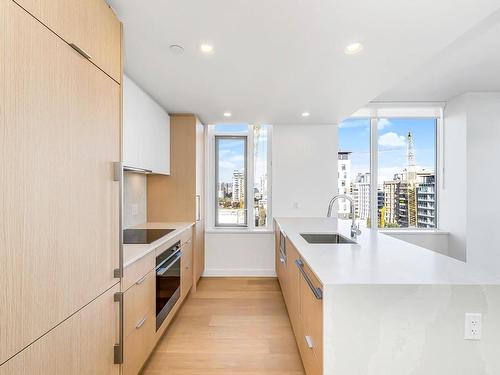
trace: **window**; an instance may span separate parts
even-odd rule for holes
[[[230,125],[222,124],[209,126],[209,138],[212,139],[213,151],[209,151],[212,155],[209,160],[213,161],[213,184],[214,190],[213,227],[225,227],[257,229],[268,229],[270,225],[270,141],[271,125],[250,125],[242,124]]]
[[[215,220],[215,226],[247,226],[247,206],[246,202],[247,180],[247,136],[215,136],[216,180],[216,190],[217,200]]]
[[[349,119],[341,123],[339,129],[338,175],[339,173],[338,188],[339,194],[347,195],[351,197],[354,202],[354,213],[356,218],[365,226],[370,226],[370,119],[365,118],[361,119]],[[338,207],[338,217],[342,219],[347,219],[351,218],[351,206],[348,200],[344,199],[340,199]]]
[[[349,194],[354,202],[354,213],[362,225],[371,226],[371,217],[377,217],[377,226],[384,229],[389,228],[430,229],[437,228],[437,145],[438,115],[429,116],[427,110],[423,116],[418,117],[418,110],[414,109],[410,112],[416,115],[396,116],[385,115],[368,118],[350,118],[339,125],[339,145],[338,172],[343,178],[339,180],[339,194]],[[339,202],[338,218],[349,218],[350,207],[345,207],[344,202]],[[372,206],[372,201],[377,203]]]
[[[379,228],[436,228],[436,175],[435,171],[436,159],[436,119],[400,118],[380,118],[378,122],[378,193],[380,197],[378,204]]]

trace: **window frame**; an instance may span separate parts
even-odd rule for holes
[[[439,202],[441,194],[441,185],[442,181],[441,176],[443,172],[443,107],[439,105],[426,107],[411,106],[406,108],[399,105],[391,107],[386,107],[379,104],[370,108],[365,108],[353,114],[350,118],[367,119],[370,121],[370,216],[373,229],[390,232],[436,232],[440,230],[439,215],[440,206]],[[379,228],[378,223],[378,186],[379,158],[378,135],[379,137],[378,122],[382,119],[392,119],[431,119],[435,120],[435,162],[434,166],[435,180],[435,228],[429,228],[409,227],[389,228]]]
[[[215,134],[214,137],[214,157],[215,155],[214,166],[215,176],[214,180],[215,184],[214,189],[214,196],[215,200],[214,207],[214,227],[235,228],[247,228],[249,223],[248,206],[248,187],[249,183],[248,178],[248,135],[222,135]],[[219,167],[219,150],[218,141],[220,140],[244,140],[244,169],[245,191],[245,224],[227,224],[219,223],[219,214],[218,193]]]
[[[260,227],[255,227],[254,216],[254,173],[254,125],[250,124],[242,124],[247,126],[246,131],[236,131],[232,132],[220,131],[216,131],[216,125],[231,125],[222,123],[220,124],[211,124],[207,126],[205,156],[206,169],[208,172],[206,175],[205,194],[209,198],[206,213],[207,227],[206,232],[227,233],[271,233],[273,229],[272,200],[272,133],[273,127],[269,124],[260,124],[267,126],[267,215],[266,226]],[[218,203],[217,191],[216,160],[216,137],[246,137],[246,163],[245,167],[246,183],[246,197],[252,197],[246,203],[246,221],[246,226],[229,224],[225,225],[217,225],[217,220],[216,216]]]

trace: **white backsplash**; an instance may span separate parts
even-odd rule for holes
[[[124,228],[128,228],[147,222],[147,179],[146,175],[132,172],[124,172],[124,205],[123,210],[124,224]]]

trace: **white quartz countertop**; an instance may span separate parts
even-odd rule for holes
[[[159,246],[160,246],[194,225],[194,222],[151,222],[132,227],[134,229],[175,229],[174,231],[149,244],[123,244],[123,257],[124,267],[126,267],[149,253]]]
[[[476,269],[465,263],[433,251],[400,240],[379,232],[374,229],[362,229],[362,234],[358,236],[356,244],[309,244],[301,237],[299,233],[327,233],[336,232],[350,238],[350,221],[340,220],[333,218],[276,218],[277,223],[316,275],[324,285],[347,284],[443,284],[482,285],[500,285],[500,275],[489,273],[485,271]]]

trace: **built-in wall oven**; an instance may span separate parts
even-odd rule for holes
[[[180,267],[182,253],[180,243],[179,241],[160,254],[156,256],[156,330],[158,330],[161,325],[180,297],[181,271],[181,265]]]

